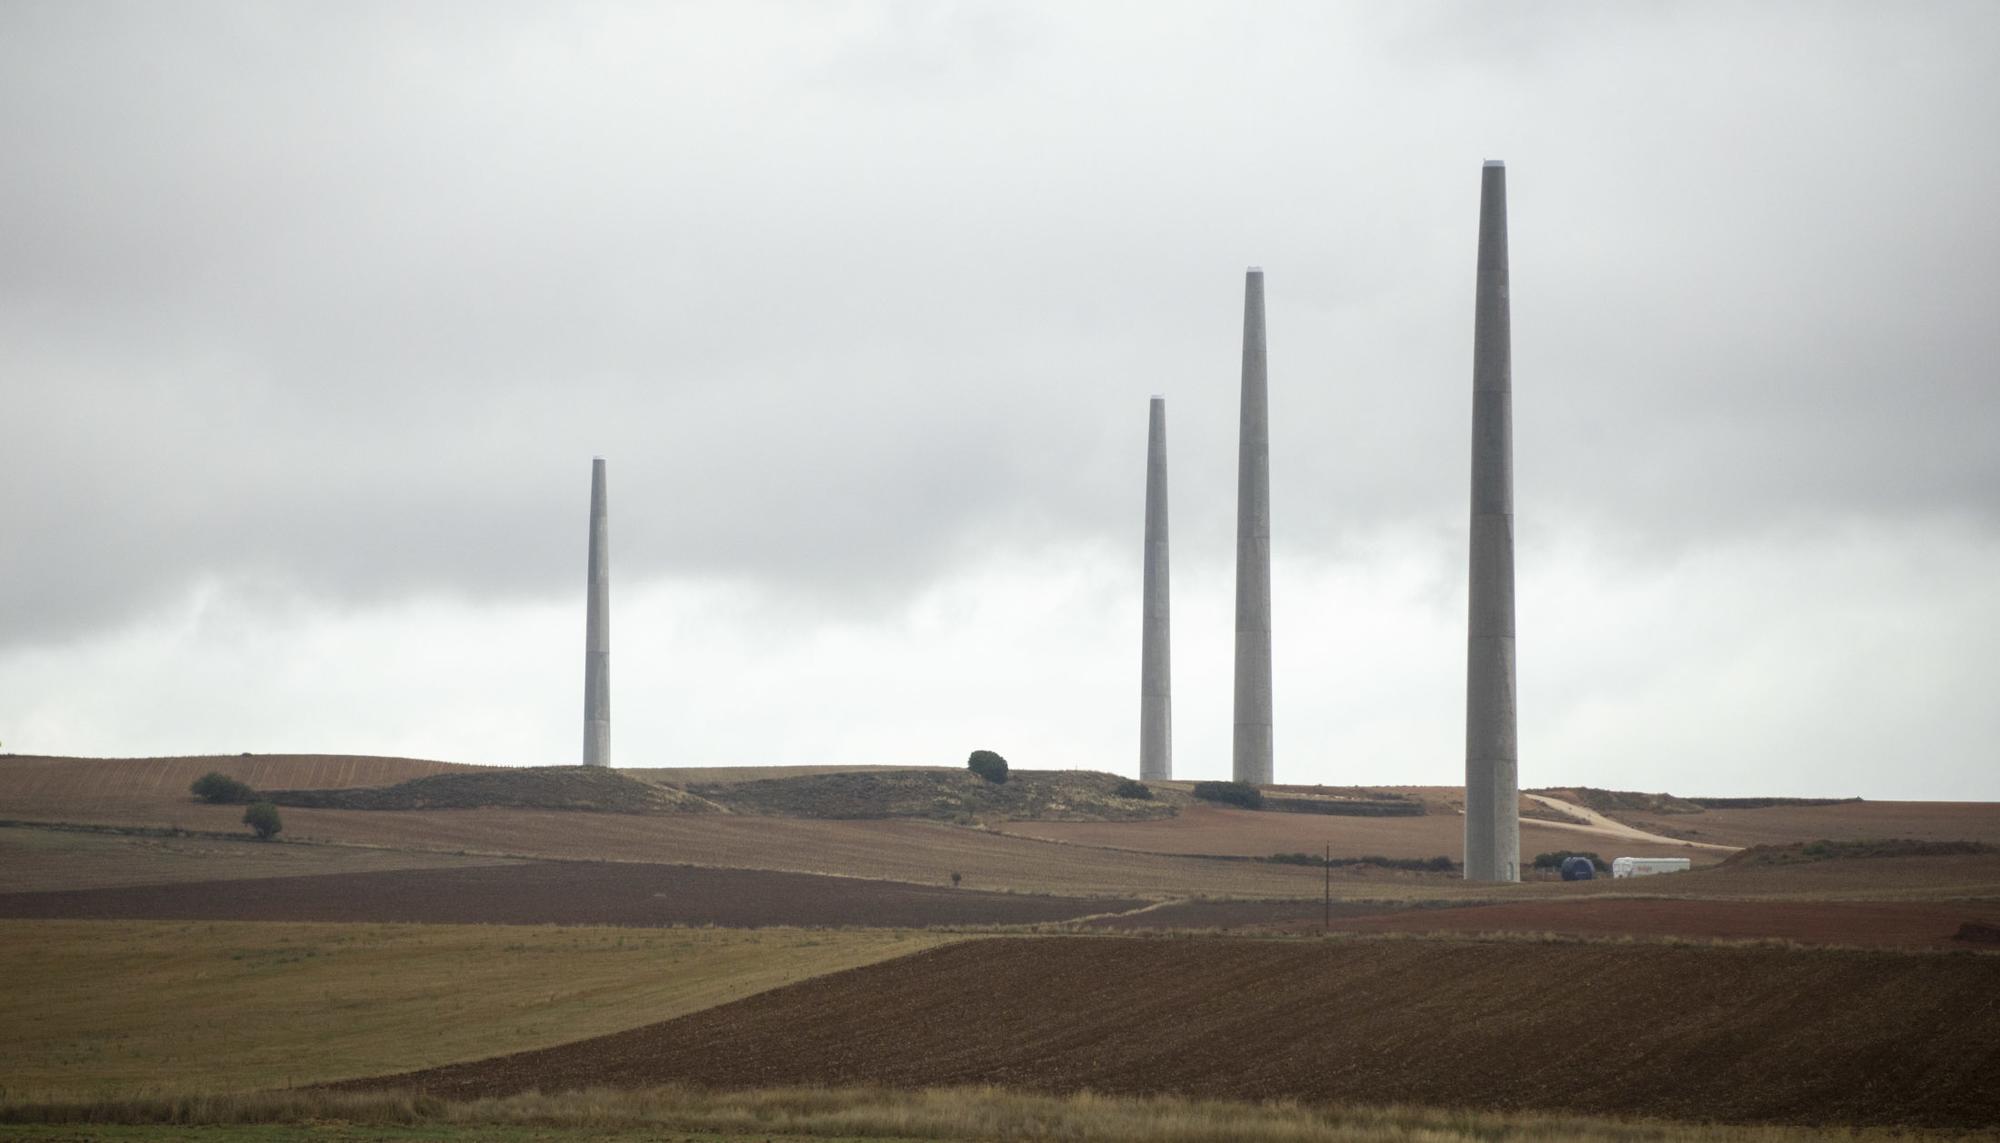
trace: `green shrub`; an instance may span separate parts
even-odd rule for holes
[[[282,825],[277,808],[270,802],[258,802],[251,805],[246,809],[242,819],[243,823],[252,827],[260,840],[268,840],[281,831]]]
[[[1248,809],[1260,809],[1263,803],[1263,795],[1255,786],[1239,781],[1208,781],[1195,783],[1192,793],[1195,798],[1233,805]]]
[[[202,801],[212,804],[246,804],[256,800],[256,793],[249,785],[219,772],[212,771],[193,781],[189,791]]]
[[[1124,779],[1114,788],[1113,793],[1115,797],[1140,800],[1152,800],[1153,794],[1150,788],[1141,782],[1129,779]]]
[[[967,766],[971,771],[989,782],[996,784],[1004,784],[1008,779],[1009,764],[1002,756],[992,751],[982,749],[973,751],[968,758]]]

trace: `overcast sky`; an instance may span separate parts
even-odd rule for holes
[[[1265,267],[1270,308],[1276,776],[1287,783],[1462,782],[1473,267],[1481,161],[1507,161],[1511,210],[1522,782],[1732,794],[2000,799],[2000,4],[1534,4],[114,4],[0,3],[0,741],[31,753],[363,752],[511,763],[574,763],[580,750],[585,541],[591,456],[610,462],[614,763],[955,763],[984,746],[1023,766],[1137,771],[1141,537],[1147,397],[1166,394],[1170,439],[1176,776],[1228,776],[1236,419],[1244,267]]]

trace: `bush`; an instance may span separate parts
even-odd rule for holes
[[[1260,809],[1263,804],[1263,795],[1255,786],[1239,781],[1208,781],[1195,783],[1192,793],[1195,798],[1233,805],[1248,809]]]
[[[246,804],[256,800],[256,793],[249,785],[219,772],[211,771],[194,781],[190,787],[190,792],[201,800],[210,804]]]
[[[1587,857],[1598,872],[1610,872],[1610,864],[1594,852],[1565,851],[1537,854],[1531,865],[1537,869],[1559,870],[1566,859],[1576,856]]]
[[[1124,779],[1113,789],[1113,797],[1141,800],[1152,800],[1153,794],[1150,788],[1141,782],[1129,779]]]
[[[269,840],[282,830],[282,825],[277,808],[269,802],[257,802],[246,809],[242,819],[243,823],[252,827],[259,840]]]
[[[991,750],[973,750],[968,759],[967,766],[971,771],[989,782],[996,784],[1004,784],[1008,779],[1009,766],[1005,758]]]

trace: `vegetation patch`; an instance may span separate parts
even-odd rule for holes
[[[1319,867],[1368,866],[1389,869],[1418,872],[1454,873],[1462,868],[1460,864],[1449,857],[1443,855],[1427,858],[1396,858],[1377,855],[1326,858],[1322,855],[1299,853],[1281,853],[1262,859],[1270,863]]]
[[[1849,841],[1821,839],[1814,841],[1784,845],[1754,846],[1732,855],[1721,864],[1725,867],[1750,867],[1801,864],[1821,861],[1901,857],[1935,857],[1994,854],[2000,850],[1991,844],[1972,841],[1934,841],[1914,839],[1854,840]]]
[[[1562,1140],[1572,1143],[1810,1143],[1825,1137],[1816,1130],[1657,1122],[1642,1124],[1580,1116],[1393,1106],[1324,1105],[1152,1096],[1054,1095],[976,1085],[913,1091],[856,1086],[711,1091],[680,1086],[520,1095],[494,1100],[452,1100],[415,1092],[345,1092],[298,1090],[209,1097],[165,1096],[58,1103],[0,1102],[0,1120],[25,1139],[76,1140],[75,1127],[87,1125],[92,1138],[151,1138],[159,1127],[172,1126],[176,1138],[260,1141],[308,1138],[318,1143],[374,1143],[391,1138],[613,1143],[674,1139],[696,1141],[837,1139],[857,1143],[927,1140],[1054,1139],[1085,1141],[1173,1140],[1177,1143],[1341,1143],[1393,1139],[1449,1143],[1501,1140]],[[1842,1131],[1850,1143],[1907,1143],[1908,1136]],[[300,1125],[300,1135],[268,1131],[272,1125]]]
[[[1378,798],[1308,797],[1264,795],[1260,807],[1271,811],[1357,817],[1393,817],[1422,816],[1428,811],[1420,800],[1398,795],[1386,795]]]
[[[384,787],[266,791],[261,797],[275,805],[307,808],[379,811],[461,809],[492,807],[547,809],[634,814],[714,812],[715,804],[676,788],[631,778],[607,767],[559,767],[501,768],[435,774]]]
[[[815,774],[753,781],[690,785],[689,792],[741,814],[830,819],[914,818],[967,823],[977,820],[1118,821],[1157,819],[1175,815],[1179,801],[1162,791],[1139,798],[1126,790],[1130,779],[1101,772],[1011,770],[1004,782],[994,782],[968,769],[883,771]]]
[[[1670,794],[1609,790],[1587,787],[1537,789],[1531,792],[1566,800],[1601,813],[1610,814],[1629,812],[1660,814],[1696,814],[1704,812],[1704,807],[1695,800],[1680,798]]]
[[[1685,799],[1705,809],[1758,809],[1778,807],[1812,807],[1858,803],[1863,801],[1861,797],[1835,798],[1753,797],[1747,798],[1728,798],[1697,797]]]
[[[1261,809],[1264,803],[1264,795],[1253,785],[1239,781],[1203,781],[1195,783],[1192,793],[1195,798],[1252,810]]]

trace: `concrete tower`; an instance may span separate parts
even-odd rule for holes
[[[583,765],[609,767],[609,623],[606,461],[601,458],[593,458],[587,572],[587,609],[585,661]]]
[[[1145,508],[1141,701],[1140,724],[1140,776],[1142,780],[1171,780],[1172,774],[1169,561],[1165,397],[1156,395],[1150,399]]]
[[[1483,168],[1477,264],[1474,344],[1466,752],[1465,879],[1509,882],[1519,880],[1518,765],[1511,424],[1511,351],[1505,168],[1503,162],[1489,159]]]
[[[1258,786],[1273,782],[1269,471],[1269,444],[1264,281],[1261,267],[1247,270],[1242,358],[1239,460],[1233,761],[1233,779]]]

